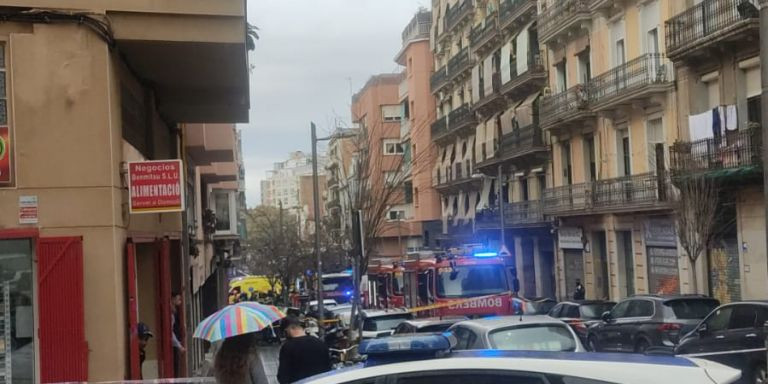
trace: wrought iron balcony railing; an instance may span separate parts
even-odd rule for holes
[[[543,198],[544,204],[544,213],[548,215],[577,214],[584,212],[590,213],[634,210],[666,206],[669,201],[669,195],[670,189],[668,177],[664,176],[659,176],[654,173],[646,173],[585,183],[569,185],[545,189]]]
[[[762,165],[762,143],[761,130],[753,128],[735,132],[727,132],[725,137],[711,138],[690,142],[676,142],[670,149],[671,166],[673,174],[684,176],[693,172],[703,172],[730,169],[741,169],[739,168],[758,170]]]
[[[510,78],[507,82],[503,83],[501,92],[505,95],[515,99],[519,98],[528,93],[533,89],[540,89],[546,82],[547,76],[547,72],[544,64],[541,55],[533,52],[529,52],[528,59],[528,65],[527,70],[521,73],[517,73],[517,67],[515,62],[510,62]]]
[[[444,134],[447,133],[448,129],[447,122],[447,116],[443,116],[432,123],[431,128],[431,134],[433,138]]]
[[[450,136],[458,131],[472,126],[476,122],[475,117],[467,103],[450,112],[448,115],[441,118],[434,122],[431,127],[432,139],[438,141]]]
[[[543,97],[540,106],[540,116],[542,127],[547,128],[551,127],[559,122],[567,122],[570,117],[583,113],[591,113],[589,102],[589,84],[579,84],[561,93]]]
[[[499,31],[497,21],[495,17],[491,16],[491,17],[486,18],[484,26],[478,26],[471,29],[470,36],[470,43],[473,50],[478,50],[491,41],[493,37],[497,35]]]
[[[446,67],[442,67],[437,70],[431,75],[430,82],[430,88],[433,93],[437,92],[445,86],[448,82],[448,75]]]
[[[448,9],[445,16],[445,26],[444,33],[449,32],[455,28],[459,23],[471,14],[474,10],[473,0],[460,0],[455,6]]]
[[[545,43],[562,32],[567,30],[577,24],[591,19],[590,6],[591,0],[556,0],[553,4],[546,8],[538,15],[539,25],[538,25],[541,42]]]
[[[599,104],[610,104],[614,101],[625,102],[634,95],[645,98],[644,90],[650,90],[652,86],[666,84],[673,80],[673,74],[672,65],[663,54],[655,53],[648,53],[627,62],[591,79],[589,83],[589,97],[595,109],[599,109]]]
[[[515,129],[512,133],[501,136],[500,157],[504,159],[509,159],[540,149],[547,149],[543,141],[541,128],[537,124],[533,124],[526,127]]]
[[[503,206],[504,211],[505,227],[510,228],[531,226],[546,225],[548,222],[544,215],[541,201],[536,200],[511,203],[505,203]],[[476,214],[475,224],[478,229],[496,229],[500,228],[500,222],[498,210],[498,206],[489,209],[485,209]]]
[[[522,15],[530,11],[532,15],[535,15],[537,7],[536,6],[536,0],[503,0],[500,5],[500,11],[499,16],[501,28],[505,28],[512,22],[517,19]]]
[[[460,74],[467,71],[471,68],[472,62],[469,49],[465,47],[449,60],[447,67],[447,71],[449,80],[452,80]]]
[[[685,53],[695,49],[703,49],[708,45],[727,38],[731,39],[738,38],[738,31],[752,30],[755,34],[759,29],[759,11],[749,0],[704,0],[699,3],[666,21],[666,44],[669,57],[675,59],[681,58]]]

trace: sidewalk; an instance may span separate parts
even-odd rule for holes
[[[263,346],[257,348],[258,355],[261,359],[262,365],[264,368],[265,374],[268,380],[268,384],[278,384],[277,377],[278,368],[279,360],[279,354],[280,346]]]

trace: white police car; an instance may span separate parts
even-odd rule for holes
[[[630,384],[706,384],[731,384],[740,378],[740,371],[713,362],[691,358],[600,353],[538,352],[489,350],[479,351],[450,352],[451,343],[446,335],[427,335],[369,340],[360,345],[360,353],[369,355],[366,363],[306,379],[301,383],[325,384],[338,383],[361,384],[423,384],[430,383],[453,384],[490,384],[503,383],[526,384],[607,384],[611,383]]]

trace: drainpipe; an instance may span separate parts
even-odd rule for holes
[[[762,145],[763,175],[764,197],[764,202],[768,203],[768,170],[765,166],[768,162],[768,124],[768,0],[760,0],[759,4],[760,6],[760,52],[761,72],[761,117]],[[768,204],[766,204],[765,212],[766,228],[766,244],[768,244]]]

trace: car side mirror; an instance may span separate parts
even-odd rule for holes
[[[708,327],[707,323],[702,323],[697,327],[697,331],[699,335],[706,335],[708,332]]]
[[[612,322],[613,320],[613,318],[610,311],[606,311],[602,314],[601,318],[603,322],[608,323]]]

